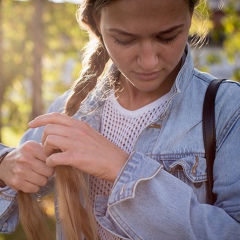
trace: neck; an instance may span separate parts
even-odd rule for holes
[[[117,98],[120,105],[126,109],[131,110],[136,110],[147,105],[152,102],[158,99],[160,97],[158,96],[154,96],[145,92],[137,90],[128,80],[125,80],[125,84],[121,84],[121,88],[118,88],[115,93]]]
[[[116,93],[116,97],[118,98],[118,102],[126,109],[131,110],[135,110],[147,105],[152,102],[158,99],[168,93],[172,87],[177,76],[181,68],[181,60],[179,63],[169,76],[164,80],[160,83],[161,80],[155,82],[152,89],[146,90],[141,85],[142,89],[138,88],[132,84],[132,82],[127,79],[124,75],[120,74],[118,81],[119,82],[115,85]]]

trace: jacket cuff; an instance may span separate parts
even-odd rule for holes
[[[134,152],[129,158],[119,174],[114,184],[111,195],[110,195],[108,203],[109,206],[119,201],[129,198],[133,198],[135,194],[135,189],[139,182],[148,180],[154,178],[155,175],[159,173],[163,166],[161,164],[154,160],[139,152]]]

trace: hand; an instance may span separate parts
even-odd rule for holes
[[[111,181],[115,180],[119,172],[128,158],[128,154],[119,148],[96,131],[86,123],[69,117],[65,115],[57,113],[43,115],[38,117],[29,123],[29,127],[35,128],[36,127],[45,126],[44,135],[43,133],[42,143],[44,147],[44,152],[48,157],[46,160],[47,165],[54,167],[58,165],[69,165],[77,168],[82,171],[95,176]]]
[[[20,190],[27,193],[34,193],[38,192],[40,187],[46,185],[48,178],[53,175],[54,171],[52,167],[47,166],[45,162],[47,158],[43,151],[43,145],[33,141],[29,141],[24,144],[18,148],[9,153],[3,160],[0,167],[0,178],[5,182],[7,186],[17,191]]]

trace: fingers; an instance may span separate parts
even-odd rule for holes
[[[112,143],[86,123],[58,113],[51,113],[38,117],[29,123],[29,127],[36,127],[45,126],[42,140],[44,153],[47,156],[46,163],[49,167],[54,167],[58,165],[69,165],[77,168],[82,171],[95,176],[114,181],[121,168],[127,160],[128,156],[125,152]]]
[[[54,171],[54,169],[46,165],[46,160],[47,156],[44,154],[44,150],[42,145],[36,142],[32,141],[28,141],[21,147],[19,152],[19,156],[17,156],[18,160],[15,165],[15,169],[22,168],[27,168],[27,167],[38,174],[43,176],[45,177],[49,177],[53,175]]]
[[[54,174],[54,168],[47,166],[46,163],[47,156],[44,154],[42,145],[33,141],[29,141],[24,144],[7,155],[4,160],[1,164],[0,173],[2,179],[7,185],[13,189],[17,190],[21,190],[25,192],[38,192],[39,188],[47,184],[48,178]]]
[[[77,142],[67,137],[55,135],[49,135],[44,143],[43,149],[44,147],[44,152],[48,157],[59,152],[63,152],[71,149],[76,143]]]
[[[43,151],[43,146],[40,144],[34,141],[29,141],[25,143],[19,148],[18,155],[19,153],[19,158],[25,156],[31,156],[35,158],[44,162],[45,162],[46,158],[46,156]],[[25,159],[27,159],[26,157]]]
[[[28,171],[28,172],[27,176],[21,173],[16,173],[13,178],[11,178],[8,185],[12,188],[18,191],[19,190],[24,191],[22,192],[34,193],[38,192],[40,188],[46,185],[48,181],[48,178],[40,175],[32,171]]]
[[[44,143],[44,152],[48,157],[53,154],[57,152],[59,152],[63,151],[63,147],[59,142],[59,138],[62,138],[60,137],[55,135],[51,135],[50,137],[49,135]]]
[[[63,137],[67,137],[71,139],[76,139],[84,130],[86,127],[90,128],[88,124],[72,118],[68,116],[58,113],[53,113],[49,114],[46,114],[38,117],[29,123],[29,127],[33,128],[42,126],[46,126],[45,127],[42,137],[42,144],[45,145],[45,141],[49,136],[54,135]],[[49,151],[45,151],[45,154],[49,155],[54,152]],[[86,130],[89,131],[90,129]]]
[[[45,126],[48,124],[56,124],[65,126],[69,126],[73,125],[73,124],[76,120],[71,118],[68,116],[58,113],[48,113],[50,114],[46,114],[36,117],[33,121],[29,122],[28,126],[31,128],[37,128],[35,127]]]
[[[73,128],[52,124],[47,124],[45,128],[43,133],[42,140],[42,144],[44,144],[46,140],[47,137],[53,135],[66,137],[70,137],[73,138],[76,133],[76,130]],[[48,153],[47,156],[49,156]]]
[[[13,184],[8,187],[10,187],[14,190],[17,191],[21,191],[27,193],[37,193],[39,191],[40,187],[29,182],[25,182],[18,186],[18,184],[14,184],[13,182]]]
[[[48,157],[46,161],[46,164],[49,166],[54,167],[60,165],[70,165],[70,161],[69,154],[68,152],[63,152],[59,153],[55,153]]]
[[[44,162],[36,160],[35,165],[34,163],[34,167],[31,167],[31,170],[37,174],[38,174],[40,178],[42,176],[48,178],[46,177],[51,177],[54,173],[54,168],[51,167],[46,164],[46,161]],[[41,184],[40,186],[42,186]]]

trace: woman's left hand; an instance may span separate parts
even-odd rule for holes
[[[29,123],[29,127],[34,128],[42,126],[45,126],[42,138],[42,143],[44,147],[44,152],[48,157],[46,161],[47,165],[54,167],[58,165],[69,165],[77,168],[82,171],[106,180],[113,181],[115,180],[119,172],[129,157],[124,151],[108,140],[85,122],[75,119],[59,113],[53,113],[47,114],[38,117]]]

